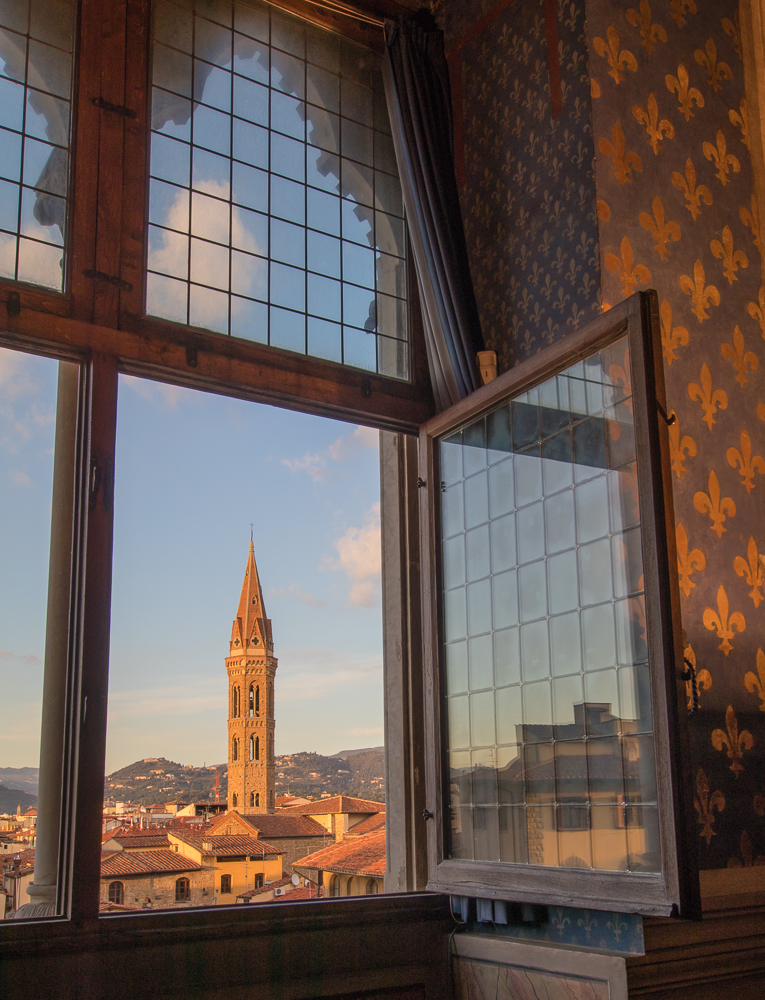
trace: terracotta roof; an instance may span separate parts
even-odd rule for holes
[[[378,877],[384,876],[386,867],[385,848],[385,829],[360,837],[348,838],[293,863],[293,868],[297,867],[355,875],[364,875]]]
[[[280,810],[280,815],[315,815],[331,813],[342,813],[353,814],[364,813],[371,814],[385,811],[385,804],[368,800],[342,795],[338,795],[303,805],[287,807]]]
[[[105,902],[101,902],[99,906],[99,910],[101,913],[120,912],[135,912],[136,908],[121,904],[117,904],[110,901]]]
[[[324,837],[330,835],[326,828],[308,816],[302,815],[265,814],[261,815],[251,815],[238,817],[267,838],[286,837]]]
[[[284,875],[281,879],[268,882],[261,886],[244,892],[237,895],[237,899],[241,898],[248,899],[265,894],[278,888],[291,884],[292,875]]]
[[[263,857],[269,855],[279,855],[284,853],[277,848],[257,838],[244,835],[223,835],[205,834],[201,835],[182,833],[173,830],[172,836],[200,851],[203,856],[232,856],[255,855]],[[211,844],[209,848],[202,845]]]
[[[140,833],[136,834],[120,834],[112,838],[119,846],[125,850],[139,850],[151,848],[170,848],[170,843],[165,833]]]
[[[203,870],[203,866],[180,854],[170,850],[156,850],[144,852],[123,851],[102,853],[101,866],[101,878],[142,874],[177,873]]]
[[[345,835],[347,837],[361,836],[374,831],[385,827],[385,813],[381,812],[370,816],[353,826]]]
[[[316,885],[309,888],[298,887],[283,895],[267,899],[252,899],[250,903],[260,905],[266,905],[276,903],[289,903],[303,900],[316,899],[323,894],[320,888],[318,891]]]

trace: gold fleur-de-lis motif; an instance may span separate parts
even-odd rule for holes
[[[641,42],[646,51],[650,55],[657,42],[667,43],[667,31],[658,23],[651,23],[651,11],[648,0],[640,0],[639,9],[629,8],[626,12],[626,19],[632,26],[640,28]]]
[[[637,63],[635,57],[630,51],[625,49],[620,51],[620,37],[617,31],[613,26],[609,26],[606,33],[607,41],[599,37],[594,38],[593,45],[598,55],[607,59],[609,67],[609,75],[613,78],[617,85],[626,78],[626,71],[629,70],[633,72],[637,72]]]
[[[695,0],[671,0],[670,5],[670,9],[671,15],[678,27],[684,26],[686,22],[685,13],[688,12],[692,14],[697,14],[697,8]]]
[[[707,630],[717,632],[717,637],[722,640],[719,647],[727,657],[733,648],[730,641],[734,636],[734,632],[742,633],[746,628],[746,623],[743,613],[736,611],[729,615],[729,601],[725,590],[721,583],[717,593],[717,612],[712,608],[705,609],[703,616],[703,623]]]
[[[761,648],[759,648],[756,657],[756,664],[757,674],[750,671],[745,674],[744,681],[746,689],[750,694],[758,693],[760,701],[759,707],[761,712],[765,712],[765,654]]]
[[[693,400],[697,400],[701,403],[703,414],[702,420],[706,423],[710,430],[716,422],[714,418],[718,408],[726,410],[728,403],[727,395],[723,389],[713,390],[710,370],[705,362],[701,370],[699,383],[693,382],[689,383],[687,389],[689,397]]]
[[[763,337],[765,340],[765,286],[761,286],[758,295],[758,303],[752,302],[748,303],[747,311],[752,318],[757,320]]]
[[[729,447],[726,454],[728,464],[735,469],[737,465],[742,478],[741,482],[749,494],[755,486],[753,478],[757,471],[761,474],[765,473],[765,459],[760,455],[752,455],[752,445],[748,434],[745,430],[741,432],[740,441],[741,448]]]
[[[751,195],[751,208],[749,209],[741,205],[739,209],[739,215],[742,222],[745,226],[751,230],[755,247],[762,253],[759,229],[759,215],[757,201],[755,195]]]
[[[639,218],[641,227],[651,233],[656,242],[655,249],[662,260],[670,253],[668,245],[669,240],[679,241],[681,235],[679,225],[672,221],[665,221],[665,212],[663,204],[659,196],[655,196],[652,205],[653,217],[646,212],[641,212]]]
[[[729,65],[722,61],[718,62],[716,45],[714,39],[710,37],[705,46],[706,52],[696,48],[694,55],[697,63],[705,69],[708,75],[708,83],[715,92],[719,91],[723,80],[732,80],[732,72]]]
[[[702,146],[705,157],[716,164],[716,175],[724,187],[729,182],[729,175],[731,168],[735,174],[740,172],[740,161],[732,154],[727,153],[727,146],[724,134],[719,129],[716,138],[716,148],[712,143],[705,141]]]
[[[675,414],[675,419],[668,429],[672,470],[679,480],[687,470],[684,464],[686,451],[689,457],[695,457],[697,453],[697,447],[693,438],[688,435],[681,435],[678,415]]]
[[[754,740],[750,732],[746,730],[739,732],[737,718],[733,707],[729,704],[726,714],[726,732],[721,729],[714,729],[711,737],[714,748],[719,751],[727,746],[727,756],[732,762],[729,769],[733,771],[737,779],[744,768],[741,762],[744,752],[752,749],[754,745]]]
[[[712,204],[712,195],[708,187],[703,184],[696,186],[696,173],[691,159],[687,158],[685,169],[685,177],[676,170],[672,175],[672,183],[676,188],[684,193],[687,202],[686,207],[690,212],[694,222],[701,211],[700,204],[701,200],[708,206]]]
[[[731,37],[734,49],[739,58],[742,59],[742,53],[740,37],[740,32],[739,9],[737,8],[734,14],[734,22],[727,18],[722,18],[721,24],[725,33]]]
[[[763,566],[759,554],[757,544],[753,536],[750,536],[747,551],[747,559],[740,556],[735,557],[733,565],[737,576],[746,578],[746,582],[751,588],[749,595],[752,599],[756,609],[763,600],[761,590],[763,583]]]
[[[648,98],[645,109],[638,105],[634,105],[632,109],[633,117],[641,124],[645,125],[649,143],[657,156],[661,146],[661,141],[663,136],[670,139],[675,135],[674,126],[665,118],[659,119],[658,105],[655,97],[652,92]]]
[[[684,650],[684,656],[693,666],[696,671],[696,678],[697,688],[704,691],[712,689],[712,677],[708,670],[704,668],[697,670],[696,656],[691,645],[689,644]],[[685,682],[686,690],[687,706],[690,711],[694,706],[694,701],[692,685],[690,678]]]
[[[716,473],[712,469],[708,482],[708,493],[699,490],[694,496],[694,505],[697,511],[703,514],[708,512],[712,523],[710,527],[720,539],[723,532],[727,531],[723,524],[727,516],[734,517],[736,513],[736,506],[731,497],[722,497]]]
[[[747,268],[749,263],[747,255],[741,250],[733,250],[733,236],[730,227],[726,225],[723,230],[721,243],[718,239],[711,240],[710,247],[715,258],[722,259],[724,266],[724,274],[731,285],[737,278],[736,272],[738,267]]]
[[[744,338],[737,324],[734,329],[733,344],[725,343],[721,345],[721,354],[727,360],[733,360],[735,369],[738,373],[736,379],[742,387],[748,380],[746,374],[748,370],[757,371],[759,366],[758,357],[751,351],[744,351]]]
[[[698,821],[702,826],[700,837],[705,839],[708,846],[715,833],[712,829],[714,822],[713,809],[717,809],[718,814],[725,809],[725,798],[721,791],[715,790],[711,795],[708,780],[703,769],[699,769],[696,780],[697,797],[695,799],[694,804],[698,817]]]
[[[671,92],[676,92],[679,100],[679,108],[687,122],[693,115],[692,106],[694,102],[698,108],[704,107],[704,99],[700,91],[694,87],[689,87],[689,75],[685,65],[681,63],[678,67],[677,77],[668,73],[665,77],[666,88]]]
[[[676,349],[680,346],[687,346],[689,339],[688,329],[682,326],[672,327],[672,307],[668,300],[664,299],[660,305],[661,334],[663,354],[668,366],[671,366],[672,361],[677,359]]]
[[[696,585],[690,578],[696,570],[703,571],[706,565],[704,553],[698,547],[688,552],[688,540],[686,530],[680,522],[676,528],[676,536],[679,582],[679,586],[687,599],[691,591]]]
[[[751,838],[746,830],[742,832],[740,843],[741,859],[734,857],[730,858],[727,863],[727,868],[756,867],[765,865],[765,857],[758,855],[755,859]]]
[[[694,275],[692,280],[689,275],[680,275],[679,283],[682,290],[692,297],[693,305],[692,310],[700,322],[709,318],[707,308],[710,302],[716,306],[720,305],[720,294],[715,285],[705,285],[705,272],[702,262],[697,259],[694,268]]]
[[[633,181],[631,170],[642,171],[642,161],[638,154],[632,151],[626,151],[625,137],[621,125],[617,122],[612,131],[612,141],[602,137],[599,142],[599,149],[604,155],[613,159],[614,175],[620,182],[622,186]]]
[[[632,247],[626,235],[622,240],[620,247],[621,259],[611,252],[606,254],[604,260],[607,268],[611,271],[618,271],[623,285],[622,291],[625,296],[632,294],[640,281],[647,286],[651,280],[650,270],[644,264],[634,264]]]
[[[746,97],[740,100],[739,113],[732,109],[729,112],[729,119],[732,124],[739,127],[742,133],[741,140],[748,150],[751,150],[751,138],[748,121]]]

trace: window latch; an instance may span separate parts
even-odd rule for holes
[[[132,291],[133,285],[116,276],[111,276],[103,272],[93,269],[88,269],[81,272],[84,276],[90,279],[107,282],[119,289],[127,292]]]
[[[686,681],[690,681],[691,689],[691,705],[688,711],[689,716],[694,716],[700,707],[700,700],[696,667],[689,658],[684,656],[684,661],[686,668],[681,676]]]
[[[434,813],[426,808],[423,811],[423,818],[426,822],[434,817]]]
[[[93,97],[92,104],[99,109],[117,114],[123,117],[133,119],[137,118],[137,112],[127,107],[114,104],[101,97]]]
[[[417,478],[417,482],[416,484],[418,489],[422,489],[422,488],[426,487],[426,481],[420,477]]]

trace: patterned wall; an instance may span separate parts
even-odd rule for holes
[[[462,50],[466,167],[463,209],[471,266],[487,345],[498,351],[502,369],[558,339],[594,314],[639,289],[653,287],[659,294],[668,400],[678,417],[670,429],[684,629],[700,673],[701,710],[692,721],[693,766],[701,867],[708,869],[765,864],[765,575],[758,553],[765,553],[762,492],[765,488],[765,309],[758,213],[754,198],[736,0],[703,3],[698,0],[586,0],[582,0],[558,2],[558,28],[564,98],[563,115],[550,118],[543,0],[515,0]],[[493,4],[445,0],[434,5],[450,48]]]
[[[701,868],[765,864],[765,577],[758,553],[764,552],[763,491],[765,484],[765,394],[765,310],[757,207],[754,198],[736,2],[680,0],[636,0],[634,6],[609,0],[590,0],[587,5],[595,137],[597,141],[597,188],[604,309],[639,288],[655,287],[659,295],[668,402],[678,419],[670,428],[683,625],[700,673],[702,710],[692,722],[693,763]]]
[[[584,0],[556,0],[558,47],[564,112],[554,119],[551,115],[544,0],[516,0],[461,50],[466,182],[461,198],[472,275],[487,348],[496,350],[501,371],[566,335],[600,311],[597,230],[584,7]],[[468,29],[491,5],[447,3],[439,7],[448,49],[460,43]]]

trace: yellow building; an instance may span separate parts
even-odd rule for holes
[[[214,870],[214,901],[221,904],[234,903],[237,896],[251,889],[261,887],[267,882],[280,880],[282,876],[282,853],[272,846],[252,836],[202,835],[180,833],[168,831],[168,838],[174,850],[197,863]]]

